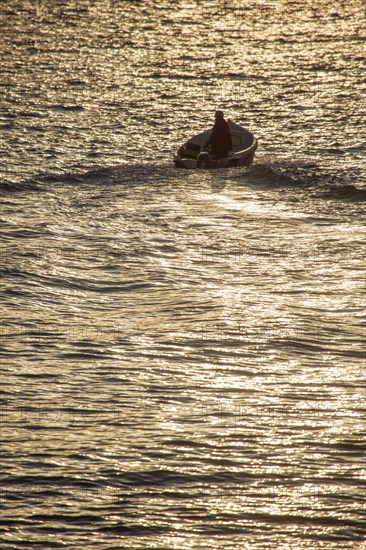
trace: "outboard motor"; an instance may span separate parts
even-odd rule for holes
[[[215,167],[215,162],[211,155],[207,152],[202,152],[198,155],[197,160],[197,168],[211,168]]]

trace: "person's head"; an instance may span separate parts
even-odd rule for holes
[[[217,110],[215,113],[215,117],[216,121],[218,119],[222,119],[224,118],[224,114],[221,110]]]

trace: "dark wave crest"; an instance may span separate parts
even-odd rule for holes
[[[131,186],[145,184],[152,182],[156,184],[164,178],[165,181],[173,178],[178,179],[182,174],[175,170],[172,164],[137,163],[130,163],[121,165],[106,167],[101,166],[86,171],[76,170],[70,170],[60,173],[44,172],[35,174],[30,178],[19,182],[6,180],[0,181],[0,193],[4,194],[25,191],[43,190],[45,184],[62,184],[66,185],[91,184],[124,184]]]
[[[251,183],[261,185],[272,188],[286,187],[291,188],[307,188],[320,197],[334,199],[342,199],[347,200],[362,201],[366,200],[366,188],[357,186],[360,185],[352,180],[356,179],[359,181],[358,174],[352,173],[346,170],[335,173],[321,166],[317,163],[309,162],[295,162],[280,160],[272,162],[263,162],[255,163],[244,172],[240,178],[244,178]]]

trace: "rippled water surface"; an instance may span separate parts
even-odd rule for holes
[[[196,549],[365,549],[365,217],[366,179],[364,1],[166,1],[9,1],[1,3],[1,103],[0,118],[2,263],[2,417],[1,548]],[[253,167],[227,170],[183,171],[173,169],[172,153],[188,137],[211,126],[215,108],[222,108],[226,116],[252,130],[260,142]]]

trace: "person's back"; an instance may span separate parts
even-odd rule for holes
[[[227,156],[229,152],[232,148],[232,141],[231,136],[230,129],[228,124],[224,118],[222,111],[216,111],[215,116],[215,124],[212,131],[211,135],[206,145],[206,146],[210,145],[212,154],[216,159],[222,158]]]

